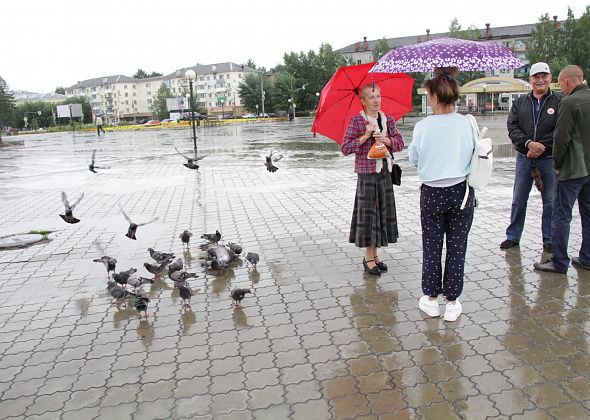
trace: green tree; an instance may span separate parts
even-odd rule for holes
[[[586,78],[590,77],[590,6],[587,6],[585,11],[579,19],[574,19],[573,12],[568,9],[568,17],[563,28],[564,48],[568,52],[566,64],[578,64],[582,69]],[[557,76],[558,72],[554,71],[553,74]]]
[[[532,31],[530,39],[526,41],[526,52],[527,58],[531,64],[539,61],[546,62],[552,71],[553,77],[555,81],[560,70],[566,65],[572,62],[572,51],[568,51],[565,47],[569,44],[575,48],[566,37],[567,33],[556,26],[553,21],[546,12],[539,20]],[[571,22],[568,28],[571,32],[576,33],[578,29],[578,24]],[[575,43],[580,43],[583,39],[576,39]],[[587,39],[588,34],[580,34]],[[589,46],[585,46],[581,48],[587,50]],[[573,21],[573,14],[568,13],[571,17]]]
[[[2,143],[2,133],[4,126],[10,125],[14,123],[14,113],[15,103],[13,94],[10,90],[8,85],[6,81],[0,76],[0,146]]]
[[[372,53],[374,61],[377,61],[387,53],[391,49],[387,40],[384,36],[383,38],[378,40],[375,44]]]
[[[58,86],[57,88],[56,86],[55,92],[56,94],[60,94],[65,95],[65,88],[63,87]]]
[[[245,68],[246,67],[253,69],[257,69],[255,62],[250,58],[249,58],[245,64]]]
[[[286,110],[289,106],[289,99],[291,99],[295,93],[296,80],[293,75],[285,71],[279,71],[276,75],[274,80],[272,92],[273,94],[273,102],[278,110]]]
[[[137,71],[132,77],[136,79],[141,79],[155,77],[161,76],[164,74],[154,71],[149,74],[142,69],[141,68],[137,70]]]
[[[169,112],[167,108],[166,99],[174,97],[171,91],[165,84],[161,84],[154,98],[151,108],[152,112],[156,115],[158,119],[165,119],[169,118]]]
[[[243,104],[246,110],[250,112],[256,112],[256,105],[258,105],[258,112],[262,112],[261,99],[261,76],[263,83],[263,87],[265,94],[265,112],[274,112],[273,97],[273,88],[264,74],[260,72],[252,72],[246,74],[242,82],[238,88],[238,93]]]

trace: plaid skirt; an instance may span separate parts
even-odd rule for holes
[[[370,174],[358,174],[357,187],[350,231],[349,242],[354,243],[358,247],[378,247],[397,242],[398,232],[396,209],[393,187],[390,174],[385,164],[383,169],[380,173]]]

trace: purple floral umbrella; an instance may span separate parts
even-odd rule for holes
[[[412,72],[431,72],[437,67],[456,67],[460,70],[471,71],[497,70],[518,68],[524,65],[522,61],[513,55],[512,51],[500,44],[465,40],[450,38],[442,38],[421,43],[404,46],[390,51],[373,66],[370,72],[389,73]]]

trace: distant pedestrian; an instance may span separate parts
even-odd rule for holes
[[[417,166],[419,179],[421,184],[420,205],[423,255],[422,270],[422,290],[424,294],[419,300],[418,308],[433,318],[441,315],[437,296],[442,294],[446,299],[445,321],[455,321],[463,311],[458,298],[462,293],[466,250],[474,212],[474,191],[466,182],[474,146],[474,138],[473,129],[467,117],[455,112],[455,104],[459,96],[459,84],[455,77],[458,73],[457,68],[435,68],[435,77],[425,82],[423,86],[428,93],[428,99],[434,113],[416,124],[413,133],[413,139],[409,149],[409,161]],[[444,273],[442,267],[442,250],[446,239],[446,255]],[[462,203],[467,192],[468,196],[466,205],[462,209]]]
[[[551,225],[556,177],[553,170],[553,134],[557,120],[558,108],[563,95],[551,91],[550,87],[551,79],[550,67],[546,63],[540,62],[531,66],[529,80],[532,90],[529,94],[518,97],[513,103],[507,121],[509,136],[517,152],[510,223],[506,230],[506,238],[500,245],[500,249],[508,249],[519,245],[524,226],[529,195],[534,181],[541,194],[543,206],[541,226],[543,250],[549,253],[553,252],[551,229]]]
[[[562,91],[566,96],[561,103],[554,135],[553,152],[553,163],[558,180],[556,190],[552,222],[552,232],[554,253],[552,259],[543,263],[535,263],[534,267],[539,270],[558,273],[566,273],[570,262],[567,252],[572,214],[572,209],[577,199],[582,228],[582,243],[580,248],[579,257],[572,257],[572,265],[590,271],[590,89],[583,82],[583,72],[581,68],[574,65],[564,67],[557,78]]]
[[[96,117],[95,122],[98,136],[100,137],[101,132],[101,130],[104,135],[105,131],[103,128],[103,120],[101,116],[99,115],[97,116]]]
[[[393,159],[390,153],[403,150],[404,146],[403,138],[397,128],[393,117],[385,115],[381,110],[381,90],[376,84],[370,84],[360,88],[359,95],[364,110],[351,118],[341,146],[342,155],[355,154],[355,171],[358,175],[356,193],[350,229],[349,241],[360,248],[366,248],[363,263],[364,271],[377,276],[388,270],[387,265],[379,259],[377,252],[380,247],[397,242],[398,232],[395,200],[391,174]],[[387,149],[386,157],[382,159],[369,159],[368,154],[371,148],[377,141],[385,145]]]

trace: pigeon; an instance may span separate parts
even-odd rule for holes
[[[145,317],[147,320],[148,316],[147,311],[148,304],[150,300],[149,298],[139,295],[135,295],[134,304],[134,306],[138,313],[138,315],[140,319],[142,318],[141,313],[145,313]]]
[[[198,276],[196,273],[192,273],[184,271],[176,271],[169,274],[170,279],[172,279],[177,287],[181,284],[185,283],[188,279],[193,278],[198,278]]]
[[[180,155],[187,159],[187,163],[182,165],[188,168],[196,170],[199,169],[199,165],[198,165],[194,162],[196,162],[204,158],[209,155],[205,155],[200,157],[196,157],[192,158],[182,153],[175,147],[176,152]]]
[[[125,218],[129,223],[130,224],[127,232],[125,236],[131,239],[136,240],[136,232],[138,227],[152,223],[160,219],[157,217],[147,222],[139,224],[132,222],[128,215],[124,212],[124,211],[120,206],[120,209]]]
[[[173,253],[167,253],[156,251],[152,248],[148,248],[148,253],[149,251],[150,255],[156,262],[161,263],[167,262],[168,264],[173,258],[174,260],[175,256]]]
[[[137,271],[135,268],[132,268],[126,271],[122,271],[118,273],[113,273],[113,278],[115,282],[125,287],[128,282],[129,277]]]
[[[183,267],[183,262],[181,258],[178,258],[172,263],[168,266],[168,273],[170,277],[171,273],[179,271],[182,271]]]
[[[65,215],[59,215],[66,223],[73,224],[77,223],[81,221],[73,216],[73,210],[79,203],[84,196],[83,192],[78,199],[71,205],[69,203],[66,194],[62,191],[61,195],[62,201],[65,207]]]
[[[240,304],[241,302],[244,298],[246,293],[251,293],[250,289],[241,289],[237,288],[231,291],[231,297],[234,303],[236,308],[243,308]]]
[[[94,170],[97,169],[110,169],[110,167],[106,166],[103,167],[95,165],[95,160],[96,150],[97,149],[93,150],[91,162],[88,166],[89,170],[94,173],[98,173]]]
[[[148,263],[144,263],[144,267],[145,267],[147,271],[156,276],[160,275],[165,269],[168,264],[168,260],[166,260],[159,265],[157,265]]]
[[[227,247],[231,250],[237,255],[241,254],[242,250],[242,246],[239,245],[231,242],[229,242],[228,244],[227,242]]]
[[[107,276],[110,277],[110,272],[115,272],[117,261],[116,259],[108,256],[101,256],[100,258],[96,259],[93,260],[93,262],[103,263],[107,271]]]
[[[214,234],[210,234],[204,233],[206,234],[201,235],[201,238],[206,240],[210,242],[211,243],[218,243],[221,239],[221,234],[217,229],[216,232]]]
[[[188,282],[187,284],[186,282],[179,285],[179,292],[180,296],[183,300],[183,308],[186,309],[190,309],[192,310],[190,303],[191,297],[193,296],[193,292],[190,288]]]
[[[252,264],[253,268],[256,270],[257,263],[259,262],[259,256],[257,253],[249,252],[248,252],[246,256],[246,260],[251,264]]]
[[[149,283],[153,284],[155,280],[142,277],[140,277],[135,274],[130,275],[128,279],[127,280],[127,284],[128,284],[134,288],[134,290],[141,286],[142,284]]]
[[[184,246],[185,243],[188,248],[190,240],[190,239],[193,235],[192,233],[187,230],[185,230],[179,236]]]
[[[200,246],[200,249],[206,252],[205,260],[209,262],[210,267],[214,269],[219,269],[226,268],[228,264],[234,261],[238,256],[230,249],[224,246],[217,244],[213,243],[211,244],[205,244]]]
[[[115,303],[119,304],[120,303],[127,298],[131,296],[136,296],[135,293],[127,291],[125,288],[118,286],[116,282],[112,281],[109,281],[107,287],[111,295],[115,299],[110,303],[114,304]]]
[[[270,155],[266,156],[266,160],[265,164],[268,171],[272,173],[276,172],[279,168],[275,166],[273,162],[277,162],[282,159],[282,155],[278,155],[273,158],[274,151],[271,151]]]

